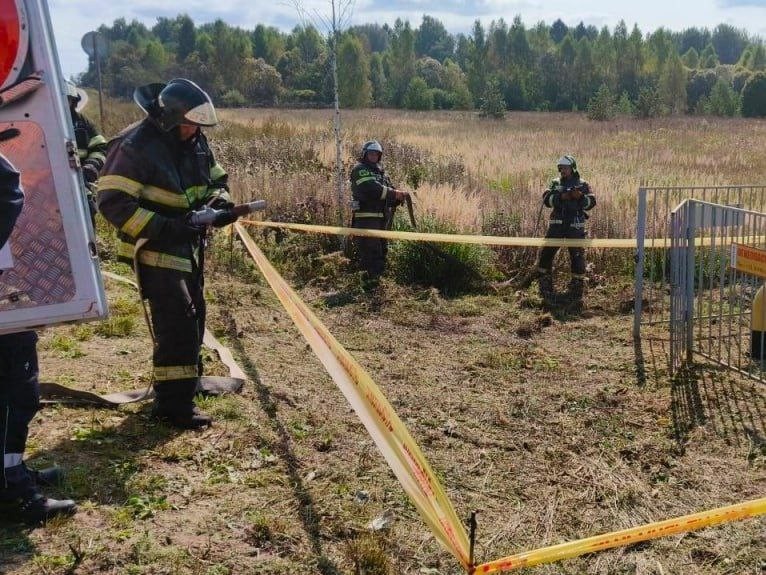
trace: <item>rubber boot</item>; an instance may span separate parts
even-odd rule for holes
[[[571,302],[581,302],[583,297],[584,291],[584,278],[576,278],[578,277],[570,279],[568,286],[568,292],[569,298]]]
[[[173,427],[184,429],[198,429],[212,425],[212,418],[198,409],[194,403],[194,398],[200,378],[186,378],[176,380],[161,381],[154,384],[155,398],[152,413],[154,417]]]
[[[34,525],[42,523],[56,516],[68,516],[74,514],[77,509],[75,502],[71,500],[58,500],[46,497],[39,491],[32,475],[23,464],[4,469],[5,481],[5,487],[0,489],[0,516],[12,522],[21,522],[28,525]]]
[[[31,476],[35,484],[39,486],[49,486],[54,487],[59,486],[63,483],[64,473],[60,467],[56,466],[35,470],[28,468],[25,463],[24,465]]]
[[[546,303],[550,303],[554,302],[555,296],[552,275],[550,272],[541,273],[538,278],[539,291],[541,296]]]
[[[184,410],[180,410],[176,408],[172,410],[165,410],[155,405],[152,411],[152,415],[157,419],[173,427],[181,429],[197,429],[212,426],[212,418],[193,405],[189,408]]]

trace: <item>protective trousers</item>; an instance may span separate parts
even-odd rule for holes
[[[388,248],[388,241],[384,239],[363,237],[354,237],[358,258],[358,263],[364,274],[364,289],[369,290],[374,289],[379,284],[380,276],[384,273]],[[380,217],[376,218],[354,218],[351,226],[355,228],[379,230],[385,229],[385,219]]]
[[[168,415],[188,415],[194,407],[193,401],[201,373],[201,362],[200,353],[205,326],[206,310],[203,292],[203,274],[198,270],[189,273],[155,267],[140,265],[139,272],[142,295],[149,303],[154,341],[153,357],[155,402],[156,411]]]
[[[585,227],[574,227],[569,224],[564,223],[562,224],[551,224],[546,234],[545,238],[558,238],[579,239],[586,238]],[[569,252],[571,273],[573,278],[580,278],[584,277],[586,269],[585,257],[583,248],[579,248],[569,247]],[[539,273],[550,274],[552,271],[553,261],[555,256],[559,249],[559,246],[546,246],[541,251],[538,266]]]
[[[27,441],[29,424],[39,409],[39,394],[37,344],[37,333],[30,331],[0,335],[0,447],[3,457],[2,475],[0,483],[0,494],[4,490],[11,488],[13,483],[26,479],[26,474],[17,478],[18,472],[23,471],[22,460]]]

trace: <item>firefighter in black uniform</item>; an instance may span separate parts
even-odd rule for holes
[[[372,140],[363,145],[359,161],[352,171],[350,177],[353,202],[352,227],[357,228],[380,230],[390,229],[395,207],[403,203],[409,192],[394,189],[381,164],[383,149],[379,142]],[[363,286],[366,292],[374,292],[379,285],[380,277],[385,269],[387,250],[387,240],[378,238],[356,237],[355,241],[359,265],[363,272]]]
[[[87,198],[91,213],[91,218],[95,225],[96,204],[92,192],[106,158],[107,141],[103,135],[99,134],[93,123],[75,109],[82,98],[73,83],[66,80],[66,92],[78,150],[78,154],[88,195]]]
[[[560,177],[551,181],[549,188],[543,193],[543,202],[545,206],[552,209],[546,238],[564,238],[577,239],[586,237],[586,221],[589,217],[586,213],[596,205],[596,200],[587,182],[580,177],[575,160],[571,155],[565,155],[558,160],[557,165]],[[569,252],[571,271],[571,277],[568,291],[570,300],[576,302],[582,300],[586,268],[584,248],[569,247]],[[554,293],[552,274],[553,260],[559,248],[555,246],[546,246],[541,251],[538,266],[539,285],[541,294],[546,301],[552,301]]]
[[[15,333],[0,335],[0,450],[3,459],[2,474],[0,478],[0,517],[13,521],[36,524],[58,515],[69,515],[76,511],[76,504],[70,500],[57,500],[45,497],[39,490],[39,485],[59,483],[61,479],[60,468],[51,468],[38,471],[29,470],[23,460],[28,433],[28,426],[39,408],[38,362],[36,346],[38,336],[32,331]],[[6,158],[0,153],[0,248],[6,244],[23,204],[23,197],[19,174]]]
[[[98,182],[98,206],[101,213],[118,231],[119,259],[134,266],[143,296],[149,303],[154,343],[153,359],[154,415],[176,427],[192,429],[210,425],[211,419],[195,407],[194,400],[201,373],[200,352],[204,330],[206,308],[203,293],[203,273],[205,230],[188,224],[190,212],[207,205],[219,210],[232,207],[228,192],[226,172],[216,161],[200,128],[217,124],[216,114],[210,97],[197,85],[187,79],[175,79],[166,84],[152,84],[135,89],[134,100],[148,115],[143,121],[127,128],[110,143],[106,161]],[[232,223],[237,218],[226,212],[212,224],[217,227]]]

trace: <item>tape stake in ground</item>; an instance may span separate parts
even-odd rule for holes
[[[522,553],[480,565],[472,572],[477,575],[486,575],[555,562],[574,557],[671,535],[683,533],[729,522],[755,517],[766,513],[766,497],[747,502],[675,518],[614,532]]]
[[[404,489],[439,542],[455,556],[465,569],[469,569],[468,538],[464,527],[458,518],[453,506],[422,452],[386,398],[374,382],[348,351],[343,348],[311,310],[278,273],[242,226],[237,223],[235,229],[276,295],[333,380],[343,393],[368,431]]]

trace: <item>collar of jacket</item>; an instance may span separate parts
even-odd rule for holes
[[[577,185],[581,183],[581,180],[579,176],[574,175],[570,178],[559,178],[559,183],[565,187],[569,187]]]

